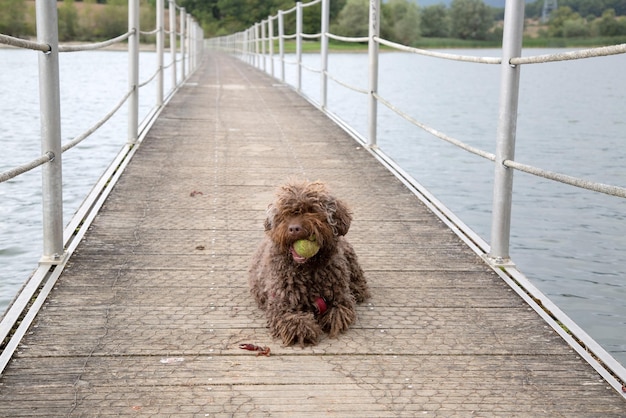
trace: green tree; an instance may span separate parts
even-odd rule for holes
[[[25,0],[0,0],[0,33],[11,36],[18,37],[27,34],[27,26],[25,21],[26,7]]]
[[[96,14],[94,35],[96,39],[107,39],[116,37],[127,32],[128,30],[128,4],[126,0],[109,0],[106,6],[101,13]]]
[[[420,27],[422,36],[427,37],[439,37],[444,38],[449,36],[450,32],[450,25],[448,13],[446,6],[442,4],[438,4],[425,7],[421,11],[421,23]]]
[[[573,12],[577,13],[581,16],[589,16],[600,17],[606,10],[613,9],[617,16],[626,15],[626,0],[557,0],[560,7],[569,7]],[[541,16],[544,0],[535,0],[534,2],[526,4],[525,11],[526,18],[536,18]]]
[[[581,19],[581,16],[573,11],[570,7],[566,6],[561,6],[556,10],[552,12],[550,19],[548,23],[548,32],[550,36],[555,37],[565,37],[565,32],[564,30],[566,21],[575,21]]]
[[[542,12],[543,8],[544,0],[536,0],[533,2],[529,2],[525,3],[525,17],[528,18],[538,18],[542,16]]]
[[[156,28],[156,3],[152,1],[148,0],[140,0],[140,27],[142,31],[150,31]],[[152,43],[156,42],[156,35],[140,35],[140,42],[148,42]]]
[[[63,0],[62,4],[58,9],[58,31],[60,41],[65,41],[76,40],[79,29],[79,22],[78,13],[73,0]]]
[[[98,30],[97,25],[97,14],[95,8],[96,0],[83,0],[83,7],[82,12],[79,17],[79,25],[81,29],[79,36],[80,40],[92,40],[95,38],[95,34]]]
[[[493,12],[482,0],[452,0],[450,11],[451,25],[451,35],[458,38],[465,39],[483,40],[488,38],[489,31],[492,27],[494,23]]]
[[[307,7],[303,9],[303,32],[311,34],[321,32],[321,3],[315,4],[317,5]],[[346,4],[346,0],[331,0],[329,3],[329,20],[333,21]],[[295,19],[291,19],[294,30],[295,32]],[[288,9],[293,7],[291,4],[282,9]],[[305,3],[309,0],[306,0],[302,3]]]
[[[601,17],[595,21],[594,21],[592,25],[594,34],[601,36],[619,36],[626,35],[626,18],[618,19],[614,9],[605,10]]]
[[[418,6],[413,2],[406,0],[390,0],[382,6],[382,25],[381,23],[382,36],[392,41],[406,45],[413,45],[420,37],[420,16]]]
[[[338,35],[352,37],[359,37],[368,36],[369,32],[369,0],[347,0],[346,4],[337,17],[335,23],[331,25],[331,31]]]
[[[590,28],[585,19],[578,17],[578,18],[565,21],[563,27],[563,37],[584,37],[590,35]]]
[[[202,25],[208,35],[233,33],[247,28],[255,23],[268,18],[268,16],[273,15],[279,10],[284,10],[292,8],[297,3],[293,0],[182,0],[182,4],[188,12],[195,16]]]

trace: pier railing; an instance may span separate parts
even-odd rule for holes
[[[39,267],[6,312],[0,324],[0,344],[13,332],[13,337],[6,345],[0,357],[0,372],[4,368],[21,336],[26,330],[60,273],[55,267],[65,263],[69,250],[85,232],[80,230],[88,216],[93,216],[93,207],[102,202],[104,187],[120,166],[124,165],[132,155],[134,147],[139,142],[164,105],[198,66],[203,49],[203,31],[194,18],[172,0],[168,0],[169,31],[164,25],[165,0],[156,0],[156,20],[154,29],[141,32],[139,22],[139,0],[128,0],[128,31],[114,38],[102,42],[74,45],[59,45],[58,29],[57,2],[36,0],[37,40],[32,41],[0,34],[0,44],[39,52],[39,84],[42,155],[34,160],[0,173],[0,184],[40,166],[42,170],[43,232],[43,252]],[[96,50],[127,41],[128,49],[128,90],[120,93],[121,98],[117,104],[88,130],[62,145],[60,105],[59,53]],[[126,135],[127,142],[93,190],[67,225],[63,222],[62,154],[86,139],[113,117],[126,102],[128,111],[128,128],[126,133],[120,132],[120,136]],[[157,62],[153,75],[144,81],[139,81],[140,51],[139,35],[155,35]],[[141,89],[152,84],[156,80],[156,102],[143,121],[139,121],[139,97]],[[165,64],[165,34],[169,35],[169,63]],[[171,90],[164,92],[165,78],[168,71],[171,78]]]
[[[626,369],[614,359],[537,289],[516,268],[509,255],[513,185],[513,172],[517,170],[554,181],[626,199],[626,187],[603,184],[514,161],[520,69],[524,65],[567,60],[574,60],[626,53],[626,43],[551,55],[521,57],[524,16],[524,2],[520,0],[506,0],[501,58],[466,56],[414,48],[380,38],[380,0],[370,0],[369,13],[369,35],[362,37],[345,37],[329,32],[329,0],[313,0],[279,12],[241,32],[209,40],[209,47],[230,53],[285,83],[285,64],[296,65],[295,89],[302,94],[302,70],[319,74],[320,100],[306,97],[346,129],[409,186],[421,194],[424,202],[435,210],[444,222],[460,233],[461,238],[498,271],[504,271],[512,283],[520,284],[525,292],[541,300],[543,310],[568,328],[566,332],[556,330],[588,359],[591,351],[604,365],[605,371],[598,371],[606,377],[606,370],[626,382]],[[380,44],[399,51],[441,59],[500,66],[500,81],[499,114],[495,153],[473,147],[415,119],[378,93],[378,65]],[[423,187],[401,169],[377,144],[377,112],[380,103],[410,123],[438,138],[481,158],[494,162],[494,182],[490,245],[464,225],[459,219]],[[368,43],[369,63],[367,89],[356,87],[348,81],[339,79],[328,71],[329,39],[340,42],[357,43]],[[328,79],[338,85],[368,97],[368,134],[365,138],[327,107]],[[302,62],[303,44],[304,40],[319,40],[320,56],[319,68],[306,67]],[[305,9],[321,3],[319,33],[303,33],[303,14]],[[286,40],[296,41],[295,61],[290,61],[284,52]],[[285,33],[286,16],[295,22],[295,33]],[[572,341],[572,333],[577,341]]]

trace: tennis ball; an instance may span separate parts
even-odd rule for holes
[[[319,250],[320,248],[317,242],[306,239],[302,239],[295,242],[293,246],[294,249],[297,254],[302,257],[307,258],[313,257]]]

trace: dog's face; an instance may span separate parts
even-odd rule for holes
[[[278,190],[275,202],[269,205],[265,225],[265,229],[271,239],[281,252],[290,255],[295,263],[305,263],[308,259],[297,255],[293,247],[294,243],[298,240],[304,239],[315,240],[320,247],[319,255],[332,253],[335,249],[338,237],[347,234],[352,218],[350,212],[345,204],[330,194],[324,183],[320,182],[306,182],[291,182],[283,186]]]

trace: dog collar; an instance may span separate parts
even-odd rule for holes
[[[319,297],[315,299],[315,304],[317,308],[317,314],[321,316],[322,315],[327,311],[327,304],[326,300],[322,297]]]

